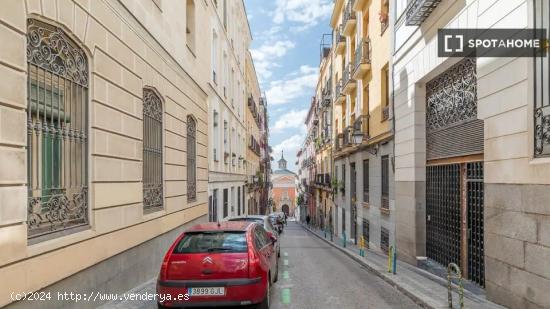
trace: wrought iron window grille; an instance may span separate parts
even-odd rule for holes
[[[162,103],[160,98],[156,91],[150,88],[144,88],[143,91],[143,207],[145,212],[151,212],[159,210],[163,208],[163,178],[162,165],[163,167],[162,156],[163,153],[162,148],[162,120],[163,114]]]
[[[27,92],[27,163],[28,199],[27,220],[28,238],[35,240],[40,239],[44,236],[78,227],[83,227],[89,225],[88,208],[88,99],[89,77],[88,59],[82,48],[61,28],[33,19],[28,19],[27,40],[28,83]]]

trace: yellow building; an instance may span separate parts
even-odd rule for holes
[[[334,199],[337,208],[335,219],[336,232],[341,235],[345,234],[350,241],[357,243],[360,237],[364,237],[371,247],[385,252],[394,243],[393,196],[393,169],[391,165],[393,158],[393,131],[390,120],[390,98],[389,94],[390,78],[389,64],[390,56],[390,36],[388,26],[389,0],[336,0],[330,23],[333,29],[333,79],[335,83],[334,98],[334,173],[336,192]]]
[[[249,51],[246,55],[246,82],[247,98],[246,121],[247,143],[246,162],[247,190],[246,197],[248,208],[248,214],[259,214],[260,209],[259,206],[261,192],[259,189],[265,184],[265,180],[263,173],[260,169],[261,157],[261,127],[264,121],[264,115],[260,105],[263,101],[252,57]]]
[[[332,165],[332,113],[333,109],[332,92],[332,64],[330,35],[323,35],[320,47],[320,67],[319,76],[316,88],[315,97],[311,108],[315,109],[313,123],[315,158],[315,182],[314,184],[316,188],[314,197],[316,209],[314,219],[322,228],[333,229],[333,219],[335,214],[333,204],[331,183]]]

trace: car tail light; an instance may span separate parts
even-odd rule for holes
[[[249,278],[253,277],[255,276],[259,261],[259,257],[257,255],[254,249],[254,240],[251,232],[247,235],[248,249],[248,270]]]
[[[180,241],[184,235],[183,234],[179,237],[178,237],[170,247],[165,256],[161,265],[161,267],[159,275],[159,280],[162,281],[167,280],[167,272],[171,257],[174,250],[174,248]]]

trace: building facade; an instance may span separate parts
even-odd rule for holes
[[[287,162],[284,158],[282,153],[278,163],[278,169],[273,172],[271,182],[273,183],[272,194],[273,205],[269,212],[283,212],[289,216],[294,216],[296,207],[296,191],[297,175],[291,171],[287,169]]]
[[[333,184],[335,207],[335,224],[334,229],[337,234],[356,244],[363,237],[369,248],[387,253],[389,248],[395,245],[395,208],[393,184],[394,175],[393,162],[393,138],[392,115],[390,111],[390,60],[389,1],[340,0],[335,2],[331,19],[333,31],[332,64],[332,78],[334,82],[333,99],[333,130],[334,140],[333,157],[334,161]]]
[[[395,113],[396,219],[398,257],[410,263],[417,264],[426,258],[444,266],[451,262],[459,264],[465,277],[486,290],[488,299],[511,308],[550,308],[550,218],[549,188],[550,177],[547,98],[549,86],[546,77],[549,58],[457,58],[437,57],[437,28],[548,28],[549,10],[548,1],[412,1],[398,0],[395,7],[395,26],[393,54]]]
[[[0,269],[0,307],[25,308],[33,305],[26,301],[13,302],[9,292],[59,291],[120,293],[155,276],[160,266],[165,249],[186,226],[207,220],[208,152],[208,84],[210,63],[208,41],[198,39],[199,29],[209,29],[211,1],[77,1],[10,1],[3,4],[0,16],[0,37],[7,43],[0,52],[0,68],[2,79],[0,90]],[[41,308],[55,307],[84,308],[99,304],[68,301],[64,302],[41,302]]]
[[[248,107],[247,84],[247,58],[249,54],[248,50],[252,39],[243,1],[212,1],[209,6],[210,14],[210,38],[211,71],[208,84],[209,104],[209,118],[213,121],[209,122],[209,143],[211,147],[208,158],[209,164],[209,177],[210,221],[217,221],[230,216],[235,216],[247,213],[246,193],[247,167],[246,163],[248,134],[246,123],[246,116]]]

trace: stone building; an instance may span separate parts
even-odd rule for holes
[[[248,49],[252,39],[243,1],[211,1],[209,8],[211,13],[208,18],[210,22],[208,34],[212,39],[205,41],[210,42],[211,70],[208,86],[209,100],[209,134],[209,144],[211,148],[209,154],[209,190],[210,207],[209,216],[212,221],[220,220],[228,216],[234,216],[247,213],[246,192],[245,186],[247,167],[246,162],[248,137],[246,119],[248,101],[247,80],[247,58],[249,54]]]
[[[330,23],[333,30],[332,63],[332,78],[334,82],[333,101],[334,158],[333,179],[334,201],[336,205],[334,228],[336,233],[357,244],[362,236],[369,248],[387,253],[390,246],[395,245],[395,208],[393,184],[394,175],[393,162],[393,138],[392,115],[390,109],[390,58],[389,1],[339,0],[335,2]]]
[[[549,193],[550,177],[548,127],[548,58],[450,58],[437,56],[437,28],[549,28],[549,2],[536,0],[512,1],[499,0],[495,1],[470,0],[466,1],[415,1],[397,0],[395,8],[395,45],[393,50],[395,114],[395,151],[396,237],[398,257],[414,265],[425,258],[444,267],[451,262],[459,264],[465,277],[486,290],[488,299],[511,308],[550,308],[550,197]]]
[[[269,212],[283,212],[290,216],[294,216],[296,205],[296,191],[297,175],[293,172],[287,169],[287,162],[284,158],[283,154],[281,154],[281,158],[278,162],[278,169],[274,171],[270,178],[273,185],[272,194],[273,203],[272,208]]]
[[[246,102],[244,76],[245,57],[250,36],[242,1],[82,0],[36,1],[7,0],[2,2],[0,13],[0,36],[5,43],[0,53],[0,209],[0,306],[23,308],[32,306],[28,301],[13,302],[9,292],[59,291],[120,293],[155,276],[167,247],[187,226],[208,220],[208,164],[214,165],[213,149],[209,147],[209,127],[214,117],[208,105],[219,106],[219,124],[227,120],[227,136],[234,148],[222,148],[221,138],[216,151],[230,153],[226,163],[220,155],[217,170],[232,174],[218,190],[233,187],[233,203],[237,212],[238,187],[244,193],[245,167],[239,156],[245,156],[244,112]],[[85,308],[96,307],[98,302],[40,302],[40,308],[66,307]],[[218,36],[219,46],[224,46],[228,60],[223,59],[223,48],[214,53],[211,40],[201,39],[205,34]],[[223,68],[221,62],[233,66]]]

